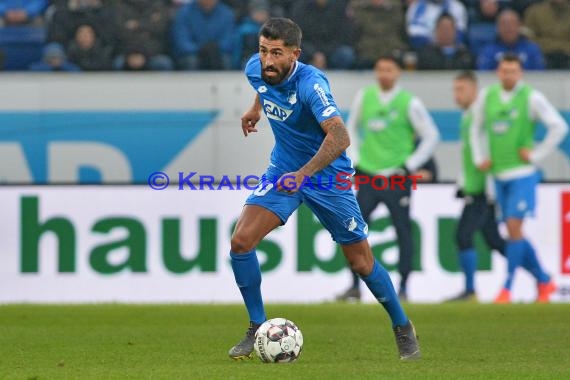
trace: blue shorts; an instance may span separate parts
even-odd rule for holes
[[[271,211],[279,217],[284,225],[292,213],[304,202],[317,217],[321,223],[329,232],[335,242],[345,245],[354,243],[366,239],[368,235],[368,227],[362,217],[359,207],[352,189],[340,189],[336,187],[334,181],[331,185],[323,180],[323,186],[304,186],[298,191],[291,194],[277,190],[273,182],[285,174],[275,168],[270,167],[262,178],[267,178],[267,180],[261,180],[256,188],[246,201],[245,205],[258,205]]]
[[[539,181],[539,175],[536,173],[531,175],[511,180],[495,180],[498,220],[505,221],[510,218],[521,219],[534,216],[534,212],[536,203],[536,188]]]

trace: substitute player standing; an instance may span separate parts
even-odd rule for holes
[[[351,146],[348,152],[350,157],[356,164],[357,175],[372,177],[378,175],[386,177],[406,175],[417,170],[430,159],[439,140],[439,133],[431,117],[420,99],[399,86],[400,68],[396,58],[384,55],[377,60],[374,67],[377,83],[362,89],[356,96],[351,107],[349,119],[347,123],[351,139]],[[369,223],[371,215],[380,203],[385,203],[396,231],[399,251],[398,269],[400,276],[400,284],[399,295],[401,300],[407,300],[407,283],[411,271],[414,248],[412,237],[412,226],[410,214],[410,206],[412,181],[405,181],[403,188],[388,185],[385,190],[376,190],[371,183],[360,185],[357,198],[365,223]],[[353,285],[336,299],[360,298],[358,278],[353,274]],[[415,144],[416,137],[419,137],[419,145]]]
[[[460,133],[462,145],[462,168],[458,182],[458,196],[464,198],[464,204],[456,231],[456,240],[459,251],[459,262],[465,276],[465,289],[458,295],[447,301],[476,301],[475,275],[477,267],[477,254],[474,244],[474,235],[477,231],[481,231],[484,239],[488,246],[505,256],[505,241],[499,233],[498,226],[495,216],[495,206],[493,197],[487,195],[489,181],[487,174],[479,170],[473,162],[469,137],[469,132],[472,122],[472,112],[471,107],[476,99],[478,90],[477,77],[473,71],[465,71],[458,74],[453,83],[453,89],[455,102],[463,111],[460,123]],[[531,268],[527,260],[523,260],[522,266],[530,272]]]
[[[473,107],[473,119],[470,134],[473,160],[480,170],[485,171],[490,170],[495,179],[497,203],[500,220],[506,223],[508,238],[505,250],[508,262],[508,274],[503,288],[495,299],[495,303],[509,303],[511,299],[511,288],[516,269],[525,261],[538,283],[538,302],[549,302],[551,293],[555,292],[555,286],[548,275],[543,271],[533,246],[523,235],[523,218],[534,215],[536,187],[539,181],[539,175],[535,165],[555,149],[567,133],[568,127],[560,115],[542,93],[534,89],[522,81],[523,72],[520,60],[516,55],[505,54],[499,63],[497,74],[500,82],[481,91]],[[541,143],[534,147],[534,133],[536,121],[541,121],[548,129],[547,135]]]
[[[245,337],[229,351],[230,358],[241,359],[252,357],[255,331],[266,319],[260,288],[261,274],[255,247],[269,232],[286,222],[288,218],[303,202],[312,210],[342,249],[352,269],[360,275],[390,316],[400,356],[403,360],[419,358],[420,354],[414,328],[401,306],[387,271],[373,258],[367,239],[367,226],[363,220],[354,196],[351,190],[342,190],[333,185],[329,190],[320,187],[300,186],[308,176],[312,183],[318,183],[318,177],[338,179],[339,173],[352,173],[353,170],[344,150],[350,145],[349,137],[329,88],[325,75],[314,67],[298,62],[301,42],[301,30],[292,20],[281,18],[272,18],[263,25],[259,33],[259,53],[250,58],[245,70],[248,80],[257,93],[253,106],[242,116],[242,128],[245,136],[254,131],[262,109],[268,118],[276,141],[264,178],[279,178],[275,187],[271,181],[262,181],[248,198],[235,228],[231,241],[231,262],[236,282],[240,290],[249,315],[250,325]]]

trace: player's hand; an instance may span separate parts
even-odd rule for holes
[[[527,148],[522,148],[520,149],[519,150],[519,156],[522,160],[526,162],[530,162],[530,160],[531,150]]]
[[[241,119],[242,129],[245,137],[247,137],[249,133],[258,132],[255,126],[261,118],[261,111],[255,107],[250,109],[242,115]]]
[[[457,199],[461,199],[465,198],[465,194],[463,189],[462,188],[458,188],[456,191],[455,196]]]
[[[418,182],[431,182],[433,179],[433,174],[430,170],[424,169],[420,169],[415,172],[411,174],[420,178],[417,179]]]
[[[307,176],[298,171],[296,172],[292,172],[286,173],[280,177],[276,184],[278,191],[283,191],[289,194],[293,194],[300,190],[300,189],[304,180]]]
[[[483,163],[478,166],[478,169],[481,171],[487,171],[491,168],[492,164],[492,162],[491,161],[487,159],[488,160],[483,161]]]

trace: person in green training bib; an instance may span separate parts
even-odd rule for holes
[[[407,300],[407,281],[412,269],[413,247],[410,213],[411,181],[406,181],[402,187],[391,185],[394,176],[407,175],[416,171],[430,159],[439,140],[439,133],[431,117],[422,102],[415,96],[398,85],[400,74],[399,62],[393,56],[383,56],[377,60],[374,67],[377,83],[366,87],[357,94],[351,107],[347,126],[351,139],[351,144],[347,151],[349,156],[356,165],[356,176],[383,176],[388,183],[377,180],[359,186],[357,200],[365,222],[369,224],[371,215],[380,203],[386,204],[396,231],[399,250],[398,270],[400,275],[399,297],[403,300]],[[360,299],[359,278],[353,275],[353,284],[347,291],[337,297],[337,300]],[[417,137],[420,142],[416,144]]]
[[[529,269],[538,283],[538,302],[549,303],[551,294],[556,290],[556,286],[540,264],[535,250],[523,233],[523,218],[534,215],[536,187],[540,179],[535,165],[553,151],[566,135],[568,127],[564,120],[543,94],[522,81],[523,73],[521,63],[517,55],[505,54],[500,60],[497,72],[499,83],[482,90],[473,106],[473,119],[469,136],[471,144],[473,162],[483,172],[489,171],[494,178],[499,221],[505,222],[508,233],[505,251],[508,263],[507,277],[503,287],[495,299],[495,303],[511,303],[511,289],[516,269],[522,265]],[[534,133],[537,120],[543,123],[547,129],[547,135],[540,144],[534,146]]]
[[[464,204],[458,224],[455,237],[459,252],[459,262],[465,277],[465,286],[463,291],[458,295],[447,300],[448,302],[467,301],[477,301],[475,282],[475,273],[477,269],[477,253],[473,240],[476,232],[481,231],[486,244],[492,249],[505,256],[505,241],[500,235],[497,222],[495,217],[494,192],[489,185],[488,175],[478,169],[473,162],[469,137],[469,132],[472,122],[472,112],[471,107],[477,96],[478,86],[476,74],[471,71],[463,71],[458,74],[453,82],[454,101],[463,111],[459,127],[462,146],[461,153],[462,168],[458,180],[458,190],[456,196],[463,199]],[[523,267],[527,269],[523,262]]]

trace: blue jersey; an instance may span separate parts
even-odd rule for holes
[[[275,139],[275,145],[271,154],[271,164],[284,173],[296,171],[306,164],[317,152],[325,138],[325,134],[319,124],[325,120],[340,114],[330,91],[329,84],[325,74],[312,66],[297,62],[292,74],[280,84],[273,86],[265,82],[261,76],[261,65],[259,54],[255,54],[247,63],[245,70],[248,80],[259,96],[263,110],[269,120]],[[352,163],[345,152],[315,176],[329,176],[334,177],[340,172],[353,173]]]

